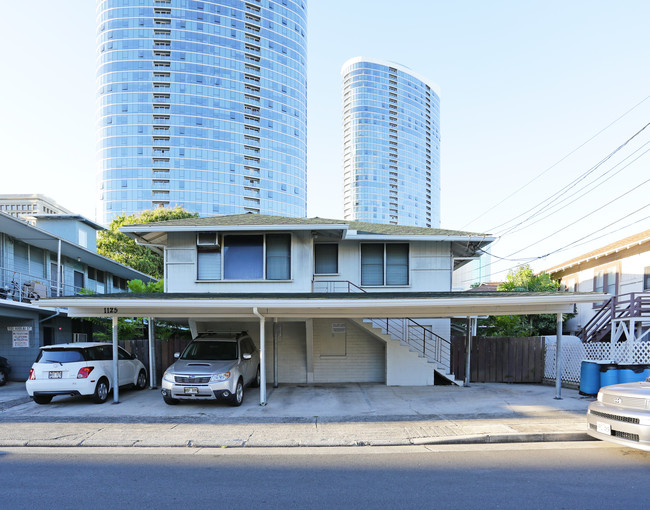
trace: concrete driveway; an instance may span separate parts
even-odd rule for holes
[[[475,384],[469,387],[442,386],[432,387],[391,387],[375,384],[282,385],[278,388],[268,387],[268,405],[260,407],[257,390],[249,390],[242,406],[237,408],[214,402],[190,402],[172,406],[164,404],[159,390],[127,391],[120,392],[121,403],[94,404],[87,398],[56,397],[49,405],[37,405],[26,396],[23,383],[10,383],[0,389],[0,447],[181,447],[188,448],[331,446],[381,446],[590,440],[586,433],[586,408],[591,399],[581,397],[576,390],[563,390],[564,400],[554,400],[554,387],[537,385]]]
[[[339,384],[281,385],[277,388],[267,387],[267,406],[259,406],[259,390],[250,388],[246,391],[244,403],[239,408],[212,401],[183,402],[172,407],[163,402],[159,389],[138,391],[128,390],[120,391],[120,403],[116,405],[111,401],[98,405],[83,397],[56,397],[49,405],[37,405],[26,396],[23,383],[12,382],[0,388],[0,420],[45,421],[63,419],[145,422],[173,421],[198,423],[264,421],[294,421],[319,419],[329,421],[374,421],[404,419],[443,418],[518,418],[551,416],[564,413],[585,414],[588,403],[593,399],[580,396],[576,390],[563,389],[563,400],[554,400],[555,390],[550,385],[474,384],[469,387],[446,386],[424,387],[391,387],[380,384]]]

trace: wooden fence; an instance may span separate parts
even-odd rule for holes
[[[540,337],[522,338],[500,337],[473,337],[472,344],[470,370],[470,382],[542,383],[544,375],[544,338]],[[466,337],[452,337],[452,363],[451,370],[458,379],[464,380],[466,371]]]
[[[191,340],[190,338],[178,337],[172,337],[165,340],[156,339],[154,342],[155,353],[157,384],[161,383],[163,373],[175,360],[173,354],[176,352],[182,352]],[[138,339],[134,340],[119,341],[119,345],[137,357],[145,366],[149,372],[149,364],[148,339]]]

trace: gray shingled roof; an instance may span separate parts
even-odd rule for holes
[[[301,218],[246,213],[240,214],[216,216],[212,217],[197,217],[142,224],[126,225],[124,227],[134,228],[141,227],[145,230],[149,227],[193,227],[200,228],[220,226],[258,226],[262,227],[274,225],[341,225],[342,228],[346,226],[351,230],[355,230],[360,233],[365,233],[383,235],[418,235],[429,236],[433,235],[444,236],[484,236],[484,234],[462,231],[431,228],[382,224],[319,218]]]

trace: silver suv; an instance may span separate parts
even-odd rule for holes
[[[210,333],[201,334],[186,347],[182,354],[174,353],[177,360],[163,373],[162,388],[162,395],[165,402],[170,405],[176,404],[181,400],[228,400],[232,406],[240,406],[244,397],[244,387],[248,385],[260,386],[260,363],[259,352],[252,340],[246,333],[246,331],[233,336]]]

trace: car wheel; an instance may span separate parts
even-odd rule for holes
[[[165,396],[163,396],[163,399],[166,404],[171,405],[175,405],[179,403],[179,400],[171,397]]]
[[[135,388],[137,390],[142,390],[146,387],[147,383],[147,379],[146,372],[145,370],[140,370],[136,381]]]
[[[0,370],[0,386],[1,386],[5,385],[7,381],[7,377],[5,372],[2,370]]]
[[[235,391],[232,396],[231,403],[232,406],[239,406],[242,404],[244,396],[244,387],[243,380],[240,378],[237,383]]]
[[[105,402],[108,398],[109,388],[109,383],[105,378],[101,378],[98,382],[93,395],[93,401],[97,404],[101,404]]]
[[[50,395],[35,395],[34,394],[33,399],[36,404],[46,404],[50,403],[53,397]]]
[[[255,377],[251,383],[251,387],[252,387],[256,388],[260,386],[261,382],[260,366],[258,365],[256,372],[256,376]]]

